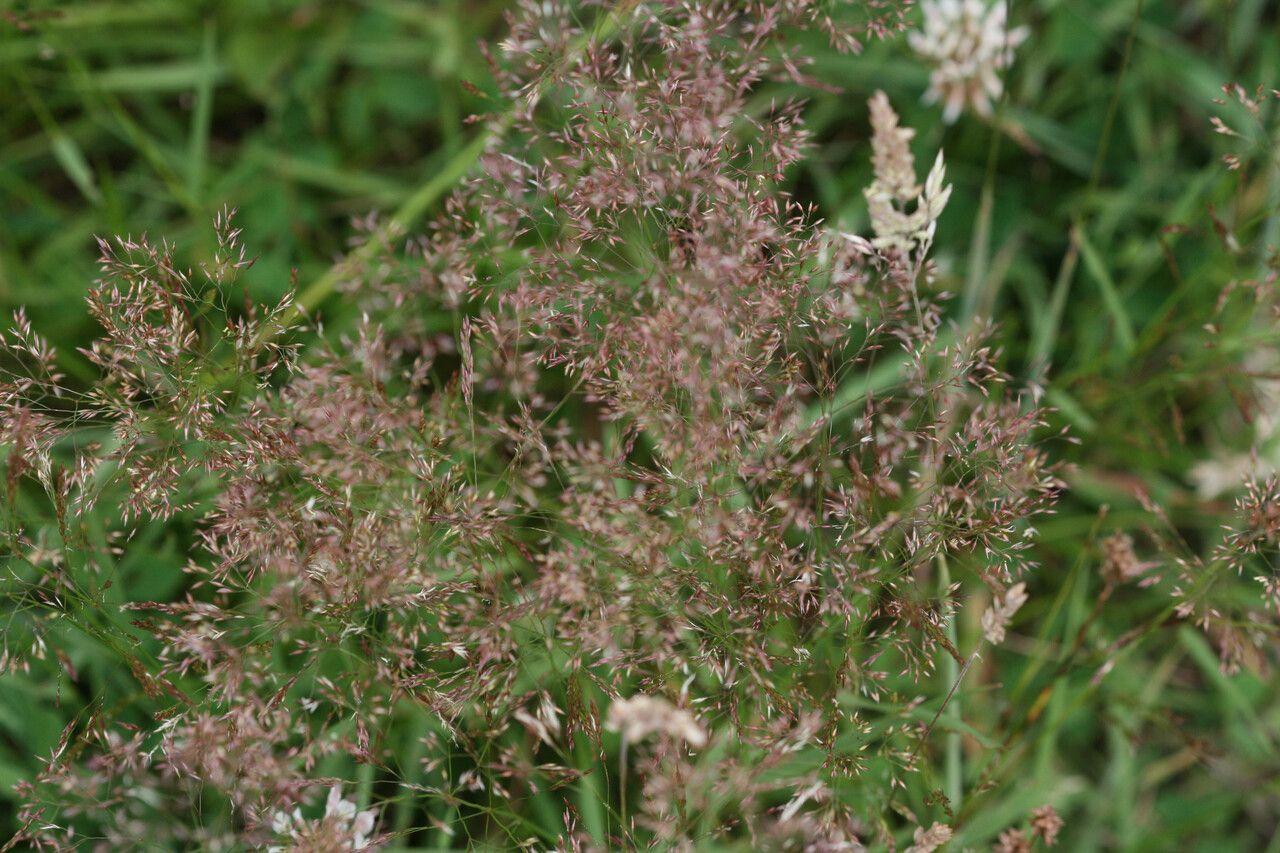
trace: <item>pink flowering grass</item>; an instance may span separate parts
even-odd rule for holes
[[[1085,697],[1145,639],[1172,630],[1217,674],[1265,668],[1280,595],[1269,560],[1280,541],[1275,478],[1248,478],[1228,531],[1211,543],[1189,542],[1156,497],[1134,488],[1144,521],[1121,530],[1097,512],[1086,537],[1098,567],[1048,579],[1036,548],[1078,467],[1033,351],[1029,382],[1012,379],[994,325],[954,311],[934,249],[954,194],[946,152],[922,145],[883,90],[847,108],[868,115],[866,229],[837,228],[788,192],[788,177],[815,153],[803,103],[760,94],[822,92],[800,47],[853,54],[907,26],[907,9],[886,3],[634,2],[520,3],[491,54],[494,112],[479,117],[478,166],[423,235],[399,234],[402,222],[367,221],[368,241],[322,287],[261,306],[243,280],[253,262],[230,210],[217,217],[212,261],[188,266],[181,248],[141,237],[101,241],[100,275],[87,300],[99,333],[81,352],[95,379],[68,381],[54,350],[20,314],[4,337],[0,432],[5,454],[4,667],[13,673],[75,668],[62,646],[69,630],[89,636],[120,668],[129,700],[85,707],[35,776],[21,781],[18,843],[58,849],[87,845],[330,851],[425,845],[553,848],[942,849],[965,835],[1011,851],[1054,845],[1070,829],[1048,798],[991,800],[1015,785],[1030,731],[1073,712],[1047,685],[1072,676]],[[114,562],[159,522],[194,524],[174,595],[109,607]],[[1258,276],[1224,291],[1200,330],[1210,349],[1223,332],[1274,329],[1272,259]],[[1183,391],[1212,397],[1214,370],[1244,362],[1241,352],[1216,352],[1155,328],[1151,360],[1184,347],[1196,367]],[[316,295],[333,286],[362,319],[336,331],[307,326]],[[975,77],[957,97],[987,116],[1003,89]],[[1085,238],[1074,236],[1067,255],[1095,262]],[[1067,612],[1062,641],[1042,634]]]

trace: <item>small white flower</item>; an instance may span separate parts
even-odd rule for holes
[[[324,817],[318,820],[307,820],[296,807],[292,812],[278,811],[273,816],[271,827],[279,840],[286,843],[272,846],[267,849],[281,853],[301,847],[308,849],[316,842],[324,842],[326,849],[359,851],[369,849],[369,836],[374,830],[376,815],[373,810],[360,811],[354,803],[343,798],[340,787],[335,785],[329,790]]]
[[[912,48],[933,66],[929,87],[924,96],[927,103],[942,102],[945,122],[954,122],[967,106],[981,115],[988,116],[992,113],[992,101],[1000,97],[1004,87],[998,73],[1011,64],[1015,48],[1029,35],[1026,26],[1007,30],[1005,1],[999,0],[989,7],[984,0],[924,0],[921,5],[924,21],[922,30],[910,33],[907,38]]]
[[[689,711],[675,707],[665,699],[640,694],[629,699],[619,699],[610,706],[606,724],[610,730],[619,731],[628,742],[638,742],[654,732],[683,740],[695,747],[701,747],[707,742],[706,734]]]

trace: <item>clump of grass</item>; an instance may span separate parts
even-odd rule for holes
[[[1006,852],[1090,837],[1053,747],[1069,718],[1095,701],[1159,719],[1158,686],[1124,699],[1115,674],[1169,633],[1242,719],[1243,738],[1265,762],[1273,739],[1231,673],[1265,671],[1275,627],[1276,480],[1247,476],[1225,536],[1188,535],[1182,499],[1125,480],[1120,512],[1080,510],[1100,468],[1137,477],[1089,433],[1107,431],[1075,399],[1104,412],[1125,369],[1148,374],[1138,393],[1173,399],[1169,430],[1211,429],[1232,390],[1242,416],[1217,424],[1226,442],[1266,444],[1248,412],[1268,390],[1243,342],[1273,335],[1271,223],[1214,221],[1227,257],[1253,253],[1253,267],[1198,304],[1194,325],[1157,321],[1136,329],[1083,217],[1075,214],[1051,303],[1063,305],[1079,259],[1100,288],[1116,345],[1133,360],[1049,371],[1065,316],[1045,304],[1031,339],[1027,389],[1005,373],[1000,331],[973,312],[994,300],[978,263],[959,323],[949,321],[948,266],[932,256],[956,202],[939,145],[927,142],[932,169],[918,182],[912,130],[878,89],[868,104],[866,229],[832,227],[788,192],[788,176],[810,163],[815,144],[800,104],[771,99],[779,91],[815,94],[805,52],[872,50],[908,20],[895,4],[521,3],[493,55],[494,109],[456,163],[479,166],[424,237],[400,241],[411,215],[364,222],[367,241],[299,297],[257,305],[243,279],[252,264],[229,212],[215,221],[214,251],[190,272],[178,248],[140,238],[105,242],[89,310],[102,331],[82,351],[94,381],[67,381],[55,350],[19,315],[6,340],[0,442],[5,449],[6,668],[77,676],[67,632],[88,635],[125,682],[115,706],[91,705],[67,726],[40,773],[21,781],[18,841],[57,848],[88,843],[316,850],[425,845],[568,848],[940,849],[987,842]],[[1004,31],[1004,15],[969,4],[987,66],[946,65],[947,119],[957,98],[1034,152],[1037,142],[993,100],[1022,30]],[[113,607],[117,560],[138,552],[151,523],[195,520],[178,590]],[[303,351],[300,319],[334,288],[363,318]],[[1055,508],[1087,522],[1074,569],[1055,557]],[[1121,774],[1131,722],[1105,728]],[[1265,128],[1263,96],[1227,90]],[[970,244],[979,252],[994,230],[988,205]],[[434,182],[402,207],[416,214],[443,188]],[[1152,678],[1169,680],[1181,661],[1166,655]],[[1075,420],[1078,446],[1061,439],[1062,420]],[[1088,186],[1102,182],[1102,144]],[[1247,151],[1225,165],[1247,175]]]

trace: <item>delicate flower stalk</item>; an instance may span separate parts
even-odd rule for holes
[[[1014,616],[1028,598],[1025,582],[1019,582],[1006,590],[996,599],[984,613],[981,621],[985,639],[994,645],[998,645],[1004,641],[1007,630]]]
[[[1135,551],[1132,537],[1122,532],[1117,532],[1102,542],[1103,559],[1101,572],[1108,586],[1118,586],[1137,580],[1150,566],[1139,561]]]
[[[950,198],[951,186],[945,184],[945,169],[942,152],[937,155],[923,187],[917,185],[913,156],[908,145],[916,131],[899,126],[899,119],[883,91],[877,91],[869,101],[872,135],[874,181],[864,191],[875,237],[871,243],[879,249],[923,256],[932,242],[937,222]]]
[[[1034,836],[1038,838],[1047,846],[1056,846],[1059,834],[1064,826],[1064,822],[1052,805],[1046,804],[1035,809],[1032,813],[1030,824]]]
[[[906,848],[905,853],[933,853],[947,844],[951,839],[953,833],[951,828],[944,824],[935,822],[929,828],[920,827],[915,830],[912,845]]]

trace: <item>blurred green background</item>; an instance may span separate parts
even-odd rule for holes
[[[223,205],[233,206],[259,260],[248,276],[263,299],[284,294],[295,269],[303,281],[324,271],[349,245],[352,217],[395,208],[432,177],[468,138],[464,120],[480,106],[462,84],[488,79],[477,41],[501,33],[502,4],[489,2],[276,2],[255,0],[209,3],[176,1],[7,4],[0,51],[4,80],[0,165],[0,298],[6,309],[26,304],[37,326],[58,342],[80,342],[89,332],[77,302],[94,278],[94,236],[146,233],[181,245],[193,259],[212,251],[212,217]]]
[[[1014,765],[1019,783],[1004,788],[970,829],[976,842],[1050,800],[1067,816],[1072,849],[1252,850],[1267,838],[1278,851],[1280,694],[1274,675],[1261,668],[1224,678],[1209,644],[1188,630],[1123,657],[1099,690],[1088,665],[1062,671],[1055,656],[1083,630],[1100,645],[1163,603],[1137,592],[1119,596],[1102,618],[1090,619],[1100,535],[1145,523],[1138,487],[1164,503],[1191,548],[1207,547],[1228,504],[1197,499],[1189,472],[1218,448],[1245,448],[1253,436],[1232,413],[1232,391],[1245,379],[1228,367],[1257,343],[1248,329],[1206,348],[1205,325],[1226,283],[1266,272],[1280,194],[1269,113],[1241,140],[1213,134],[1210,116],[1254,127],[1239,105],[1218,105],[1224,84],[1280,86],[1280,38],[1276,4],[1258,0],[1014,0],[1010,17],[1033,30],[1008,78],[1009,97],[993,122],[966,116],[950,127],[920,99],[929,75],[901,38],[845,57],[812,43],[813,74],[841,92],[810,94],[811,158],[791,176],[791,189],[844,231],[867,229],[862,189],[870,180],[866,98],[881,87],[917,134],[918,159],[944,148],[954,193],[937,235],[938,286],[954,293],[953,317],[993,313],[1007,365],[1018,378],[1044,381],[1047,399],[1080,444],[1054,446],[1070,463],[1071,494],[1044,525],[1026,630],[1001,654],[1023,703],[1041,702],[1033,737]],[[490,76],[477,43],[501,38],[505,2],[384,0],[314,2],[125,0],[118,2],[0,2],[0,310],[26,306],[35,326],[56,344],[72,382],[87,370],[75,352],[94,333],[81,299],[95,278],[95,236],[145,233],[175,242],[192,265],[212,253],[212,216],[225,205],[239,208],[245,243],[260,257],[247,278],[260,301],[316,281],[353,245],[355,217],[396,208],[469,159],[470,114],[493,107],[481,94]],[[81,676],[73,683],[48,669],[0,677],[0,829],[13,827],[12,783],[33,773],[66,724],[93,701],[125,701],[136,686],[84,640],[72,656]],[[143,530],[120,562],[120,601],[178,595],[193,520],[181,519]],[[1004,711],[994,685],[977,678],[966,687],[966,717],[978,728]],[[341,298],[320,305],[331,331],[344,327]],[[758,93],[761,106],[797,91],[775,82]],[[977,634],[977,610],[963,614],[962,633]],[[1236,173],[1219,161],[1226,151],[1244,156]]]

